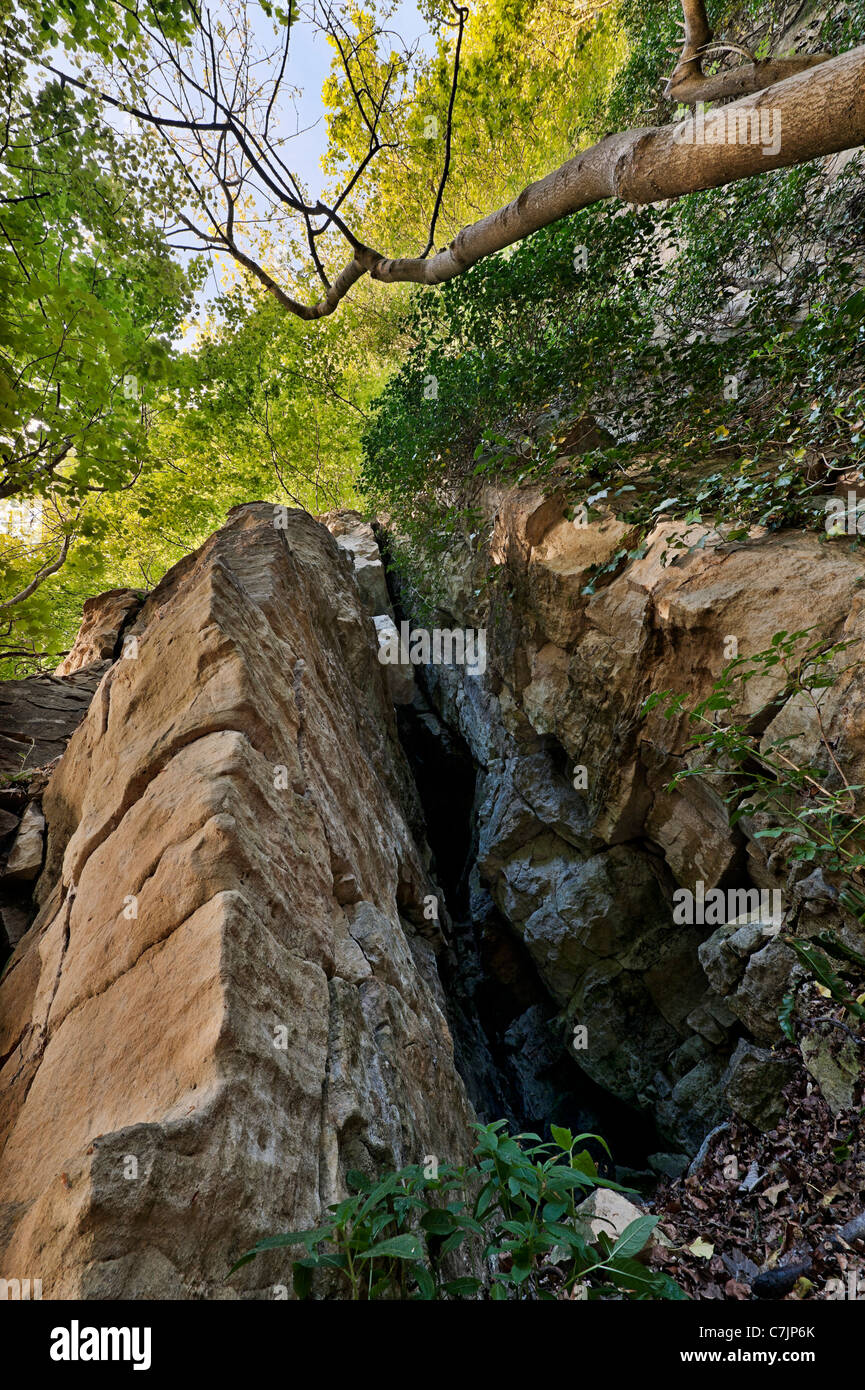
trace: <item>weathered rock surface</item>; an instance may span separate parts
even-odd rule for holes
[[[0,1271],[42,1278],[44,1297],[267,1297],[286,1277],[286,1258],[268,1255],[226,1282],[230,1262],[264,1234],[316,1223],[323,1205],[341,1195],[349,1167],[373,1173],[431,1154],[462,1162],[471,1146],[469,1105],[456,1070],[436,964],[441,929],[423,913],[432,893],[413,787],[396,738],[393,712],[352,567],[325,528],[298,511],[283,532],[272,526],[272,507],[238,508],[217,536],[165,576],[128,630],[124,654],[110,665],[43,798],[48,830],[46,861],[38,885],[39,916],[16,948],[0,990]]]
[[[31,880],[36,878],[42,866],[45,819],[39,807],[34,803],[30,803],[24,812],[6,862],[4,878],[10,880]]]
[[[753,1081],[760,1068],[777,1102],[783,1077],[771,1048],[782,1038],[777,1011],[799,968],[774,919],[753,924],[678,926],[673,921],[672,894],[676,888],[780,890],[784,929],[806,934],[833,925],[862,951],[861,932],[838,912],[837,896],[803,866],[783,871],[779,842],[759,839],[760,817],[745,818],[731,831],[721,783],[709,775],[689,777],[673,794],[667,789],[690,735],[686,719],[640,714],[653,689],[706,697],[729,657],[731,636],[742,656],[765,650],[776,632],[801,630],[814,620],[814,596],[820,595],[819,622],[828,639],[852,641],[822,712],[824,729],[852,784],[865,783],[865,727],[861,718],[865,678],[865,566],[848,545],[797,532],[753,533],[747,544],[726,545],[700,528],[690,528],[691,552],[672,545],[680,528],[662,521],[648,539],[643,554],[584,592],[597,569],[630,544],[629,528],[611,514],[587,526],[567,520],[563,496],[528,487],[484,489],[476,501],[487,517],[480,539],[455,543],[441,572],[444,596],[434,623],[487,628],[488,670],[480,679],[455,666],[430,667],[423,673],[429,695],[443,719],[466,739],[479,768],[477,869],[497,908],[526,945],[559,1011],[562,1036],[585,1025],[589,1044],[575,1054],[578,1064],[605,1090],[652,1113],[672,1145],[691,1153],[731,1105],[729,1064],[739,1041],[754,1049],[738,1067],[732,1090],[763,1121],[774,1107]],[[832,773],[813,712],[783,700],[764,737],[794,736],[796,751]],[[780,692],[778,669],[748,684],[746,712],[755,712]]]
[[[363,603],[371,615],[383,614],[394,615],[387,586],[384,563],[372,525],[364,520],[359,513],[351,510],[341,510],[326,515],[321,519],[336,540],[340,548],[346,552],[351,559]]]
[[[90,598],[83,604],[81,624],[72,648],[56,669],[55,676],[63,677],[99,662],[110,661],[119,653],[117,649],[124,629],[141,607],[144,596],[141,592],[126,588],[118,588]]]
[[[87,711],[99,681],[109,666],[109,660],[99,659],[60,678],[42,674],[0,683],[0,968],[33,919],[32,887],[43,862],[45,821],[40,808],[40,798],[54,765]],[[91,612],[100,610],[99,602],[91,604]]]
[[[99,681],[107,668],[107,661],[77,671],[70,676],[61,679],[46,675],[37,675],[0,683],[0,774],[15,774],[27,773],[52,761],[64,751],[69,738],[84,717]]]
[[[675,555],[664,523],[642,556],[589,596],[587,577],[628,540],[615,517],[581,529],[562,519],[562,499],[525,489],[488,495],[487,546],[448,556],[442,626],[488,627],[487,674],[431,665],[419,689],[410,667],[393,672],[376,659],[380,630],[395,620],[372,530],[355,514],[331,514],[323,526],[299,512],[280,530],[265,503],[237,509],[217,536],[171,571],[146,601],[120,591],[88,610],[70,675],[0,685],[11,747],[40,766],[57,757],[90,704],[45,790],[42,814],[16,786],[4,793],[6,883],[36,890],[37,916],[0,892],[0,920],[14,952],[0,987],[0,1275],[41,1278],[45,1297],[265,1297],[286,1280],[286,1259],[274,1253],[226,1281],[229,1264],[262,1234],[314,1223],[354,1167],[372,1174],[428,1154],[461,1162],[471,1148],[469,1107],[445,1011],[459,1018],[459,1054],[475,1094],[551,1119],[562,1094],[562,1059],[622,1103],[651,1115],[673,1151],[653,1158],[679,1167],[730,1110],[763,1130],[777,1124],[792,1063],[778,1054],[778,1007],[801,969],[771,914],[681,925],[672,916],[675,888],[780,889],[785,927],[807,935],[834,923],[852,948],[863,944],[820,872],[782,872],[776,842],[757,839],[757,816],[731,830],[719,785],[707,774],[668,792],[689,733],[683,721],[638,717],[647,694],[660,687],[706,695],[734,634],[742,654],[763,649],[777,630],[798,628],[819,585],[828,635],[863,641],[862,563],[847,549],[793,534]],[[449,864],[450,890],[464,901],[476,935],[472,949],[444,943],[449,920],[432,874],[418,797],[396,734],[395,702],[432,776],[450,730],[472,765],[464,814],[474,833],[471,862]],[[865,781],[861,651],[854,647],[823,711],[823,724],[852,781]],[[857,1059],[841,1039],[802,1038],[803,1059],[834,1109],[846,1107],[858,1084]],[[781,702],[770,727],[819,759],[821,732],[802,710]],[[474,1012],[494,978],[501,1027],[492,1051]],[[446,1000],[439,968],[471,975],[459,999]],[[747,690],[754,711],[778,691],[772,674]],[[507,584],[477,582],[501,566]]]
[[[633,1222],[644,1216],[645,1212],[622,1194],[612,1190],[600,1188],[592,1192],[581,1206],[575,1229],[589,1245],[597,1244],[600,1236],[605,1235],[615,1242]]]

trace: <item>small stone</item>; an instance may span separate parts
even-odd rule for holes
[[[4,879],[28,881],[36,878],[42,867],[45,820],[41,810],[35,803],[30,803],[25,810],[19,829],[8,858],[4,875]]]
[[[645,1215],[644,1211],[621,1194],[610,1189],[596,1188],[578,1208],[575,1223],[576,1233],[590,1244],[595,1244],[602,1233],[616,1241],[633,1221]]]
[[[840,1046],[832,1047],[832,1039],[810,1036],[803,1039],[801,1049],[806,1067],[818,1085],[822,1096],[834,1114],[851,1108],[854,1103],[856,1085],[860,1078],[860,1058],[861,1054],[851,1039],[845,1038]]]
[[[678,1178],[686,1171],[690,1163],[689,1155],[681,1153],[668,1153],[661,1152],[648,1155],[648,1163],[655,1172],[673,1178]]]

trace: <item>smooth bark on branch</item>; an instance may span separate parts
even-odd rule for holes
[[[720,108],[728,137],[716,144],[705,138],[711,119],[697,115],[676,124],[612,134],[528,187],[512,202],[462,230],[446,248],[429,258],[388,259],[375,250],[360,246],[325,298],[313,305],[285,305],[304,319],[316,319],[332,312],[348,288],[366,271],[375,281],[436,285],[463,273],[469,266],[569,214],[612,197],[638,205],[674,198],[865,144],[865,45],[794,74],[773,87]]]
[[[683,46],[677,65],[665,89],[667,98],[686,105],[749,95],[766,89],[791,76],[828,60],[832,55],[828,53],[797,55],[790,58],[774,58],[753,61],[741,67],[709,76],[704,76],[702,64],[713,37],[706,13],[704,0],[682,0],[684,37]]]

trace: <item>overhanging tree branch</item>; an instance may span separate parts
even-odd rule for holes
[[[339,210],[376,154],[389,146],[380,128],[393,74],[392,62],[378,72],[360,51],[379,31],[355,41],[327,4],[323,9],[364,133],[365,152],[336,201],[311,200],[282,157],[282,141],[267,134],[287,62],[287,47],[280,45],[274,90],[251,75],[250,32],[244,9],[227,35],[216,29],[206,12],[197,16],[198,63],[162,32],[151,33],[153,59],[147,74],[137,77],[121,63],[133,96],[100,93],[112,105],[151,125],[171,149],[192,194],[193,215],[202,214],[202,227],[183,212],[178,221],[208,249],[223,248],[291,313],[308,322],[329,315],[364,274],[383,283],[439,284],[562,217],[612,197],[640,205],[680,196],[854,147],[865,142],[865,46],[833,58],[823,54],[754,63],[705,78],[702,59],[716,51],[703,0],[683,0],[684,44],[668,91],[676,100],[693,103],[739,95],[722,109],[722,137],[704,139],[710,118],[612,134],[529,186],[516,199],[461,230],[445,248],[430,256],[449,169],[452,128],[465,10],[452,0],[458,29],[443,172],[435,196],[427,244],[420,256],[391,258],[356,235]],[[314,272],[326,293],[314,303],[303,303],[243,240],[243,207],[252,195],[271,200],[271,217],[290,212],[302,220]],[[333,280],[325,270],[324,235],[340,235],[348,245],[350,260]],[[228,74],[220,66],[230,44],[237,50]]]
[[[389,259],[371,248],[358,249],[325,298],[312,305],[290,307],[302,319],[316,319],[331,313],[347,290],[366,272],[376,281],[436,285],[457,276],[479,260],[580,209],[613,197],[638,205],[681,196],[865,144],[865,45],[799,73],[764,91],[723,107],[725,129],[735,137],[718,143],[701,143],[700,124],[694,116],[677,124],[613,134],[528,187],[511,203],[462,230],[444,250],[429,258]],[[764,143],[762,116],[767,116],[781,133],[776,150]]]
[[[678,63],[665,89],[666,98],[687,105],[745,96],[764,90],[795,74],[829,60],[833,56],[829,53],[797,55],[791,58],[756,60],[746,54],[751,61],[745,66],[706,77],[703,72],[703,59],[722,49],[729,51],[743,51],[734,45],[712,45],[713,35],[707,17],[704,0],[682,0],[684,40]]]

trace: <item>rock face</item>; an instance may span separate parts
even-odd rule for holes
[[[86,713],[98,682],[105,670],[107,662],[81,669],[65,679],[44,675],[30,676],[22,679],[0,682],[0,774],[13,775],[26,774],[60,756],[73,732]]]
[[[55,676],[66,676],[100,662],[109,661],[119,654],[117,650],[123,632],[142,605],[144,595],[138,591],[120,587],[92,597],[83,604],[82,621],[73,647],[56,669]]]
[[[832,925],[853,949],[864,949],[859,928],[839,912],[836,889],[806,865],[787,872],[753,816],[731,829],[719,786],[708,773],[667,790],[689,736],[683,719],[639,718],[653,688],[707,694],[735,636],[742,655],[765,649],[775,631],[801,628],[818,588],[826,634],[853,642],[822,712],[823,728],[852,782],[864,782],[862,562],[842,545],[798,535],[754,536],[747,546],[676,551],[661,524],[640,557],[588,594],[587,580],[630,540],[615,516],[579,529],[562,517],[562,498],[525,489],[485,494],[487,541],[447,556],[441,626],[488,629],[486,673],[445,665],[391,670],[376,657],[384,633],[408,616],[394,611],[372,529],[355,513],[275,518],[265,503],[238,508],[208,544],[170,571],[145,602],[122,590],[89,605],[68,675],[0,685],[10,747],[28,746],[40,776],[2,791],[0,920],[13,950],[0,987],[0,1277],[41,1279],[44,1298],[267,1298],[288,1279],[279,1251],[226,1278],[231,1262],[263,1235],[316,1223],[324,1206],[343,1195],[349,1168],[372,1174],[428,1156],[461,1163],[471,1151],[472,1104],[535,1128],[612,1096],[633,1130],[649,1116],[673,1151],[650,1154],[654,1169],[678,1172],[730,1109],[760,1129],[777,1124],[793,1062],[780,1052],[779,1006],[801,968],[779,929],[807,936]],[[837,1114],[857,1102],[862,1068],[852,1050],[803,1036],[802,1059]],[[819,760],[821,731],[794,702],[777,700],[770,727]],[[723,918],[679,924],[672,911],[675,891],[728,889]],[[774,672],[747,687],[751,713],[779,692]],[[761,890],[781,892],[781,911],[742,909]]]
[[[326,529],[298,511],[278,530],[267,505],[236,509],[223,530],[165,576],[126,631],[123,654],[109,666],[42,799],[48,832],[37,919],[15,949],[0,991],[0,1274],[42,1278],[44,1297],[267,1297],[286,1280],[286,1261],[277,1255],[253,1262],[227,1283],[230,1262],[264,1234],[315,1224],[323,1205],[342,1194],[348,1168],[373,1173],[429,1155],[462,1162],[471,1148],[471,1111],[457,1073],[436,964],[443,931],[428,909],[434,898],[415,794],[399,744],[375,637],[350,564]]]
[[[29,803],[25,810],[6,863],[4,879],[12,881],[20,880],[29,881],[37,877],[42,865],[45,820],[41,811],[35,803]]]
[[[582,1025],[588,1037],[574,1059],[594,1081],[622,1100],[651,1113],[674,1148],[693,1153],[708,1130],[736,1103],[767,1124],[778,1109],[761,1091],[759,1072],[777,1098],[783,1079],[771,1048],[782,1038],[777,1010],[798,968],[772,917],[748,924],[676,926],[672,904],[675,889],[779,890],[785,927],[805,935],[831,925],[861,952],[862,934],[803,865],[787,875],[753,817],[731,830],[720,784],[711,776],[689,778],[673,795],[666,790],[690,735],[685,719],[639,714],[653,689],[707,695],[732,652],[731,638],[743,656],[767,649],[775,632],[800,630],[816,619],[828,639],[853,641],[823,710],[824,728],[852,784],[865,782],[863,563],[848,545],[794,532],[753,535],[746,545],[728,545],[692,526],[688,539],[701,549],[676,549],[673,524],[658,524],[641,557],[589,581],[632,541],[628,528],[611,513],[587,526],[567,520],[563,497],[527,487],[485,490],[475,501],[487,520],[477,539],[454,541],[444,575],[445,597],[433,623],[487,628],[488,670],[482,678],[444,665],[425,670],[426,691],[442,719],[465,739],[478,766],[476,881],[527,947],[556,1006],[563,1039]],[[827,764],[814,715],[791,700],[781,704],[765,736],[796,735],[798,752]],[[776,669],[747,686],[748,712],[756,711],[780,691]],[[733,1069],[730,1062],[740,1042],[752,1049]]]
[[[42,866],[45,821],[40,808],[40,798],[51,769],[88,710],[94,691],[110,662],[102,656],[85,665],[82,658],[96,649],[90,643],[75,643],[76,657],[69,673],[60,677],[41,674],[0,683],[0,969],[9,951],[23,935],[33,917],[32,883]],[[105,606],[97,599],[88,601],[91,628]]]
[[[389,615],[392,619],[393,613],[382,556],[372,525],[364,520],[358,512],[350,510],[339,510],[326,515],[321,519],[336,540],[338,545],[351,559],[363,603],[368,612],[373,615]]]

